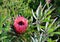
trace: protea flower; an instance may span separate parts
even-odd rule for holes
[[[17,17],[14,21],[14,28],[16,32],[20,34],[20,33],[24,33],[27,29],[28,25],[28,20],[22,16]]]
[[[50,3],[52,1],[50,0],[46,0],[47,3]]]

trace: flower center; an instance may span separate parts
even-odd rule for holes
[[[20,25],[24,25],[24,24],[21,20],[18,24]]]

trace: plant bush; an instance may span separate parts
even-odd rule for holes
[[[0,42],[58,42],[60,38],[60,28],[59,30],[60,26],[60,13],[59,15],[60,11],[59,9],[60,9],[59,3],[60,1],[58,0],[51,0],[51,2],[50,3],[46,3],[49,1],[47,0],[48,1],[44,0],[0,0]],[[17,34],[14,28],[14,21],[17,17],[21,16],[22,16],[28,20],[28,24],[27,29],[24,33],[19,34],[18,32]]]

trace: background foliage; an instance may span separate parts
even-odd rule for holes
[[[43,42],[44,41],[45,42],[44,38],[46,37],[46,34],[45,33],[47,33],[48,34],[48,37],[47,37],[48,41],[46,40],[47,42],[56,42],[57,39],[57,42],[59,41],[60,38],[60,27],[57,28],[57,29],[55,29],[57,27],[57,24],[59,26],[60,23],[60,0],[51,0],[51,3],[49,4],[49,7],[46,6],[46,8],[43,10],[43,12],[41,12],[41,10],[42,10],[46,2],[45,2],[45,0],[0,0],[0,42],[36,42],[37,40],[41,39],[42,41],[41,42]],[[15,27],[13,26],[14,20],[16,17],[21,15],[21,16],[23,16],[28,19],[29,22],[29,25],[27,30],[26,33],[23,34],[18,34],[14,31],[14,29],[13,29]],[[48,31],[45,31],[46,28],[45,28],[47,22],[49,22],[48,29],[50,27],[54,29],[49,29]],[[36,13],[38,5],[39,6],[40,2],[41,1],[41,6],[42,6],[42,8],[40,8],[40,11]],[[43,14],[46,14],[44,13],[45,10],[48,10],[48,12],[46,13],[47,15],[41,15],[41,13]],[[34,23],[37,22],[38,19],[38,22],[41,22],[41,24],[38,24],[38,23],[35,24],[32,24]],[[44,31],[40,31],[37,28],[41,28],[42,30],[44,30]],[[40,15],[39,15],[39,18],[38,15],[35,14],[39,13]],[[38,18],[37,21],[34,16],[36,16],[36,18]],[[35,36],[37,36],[37,38],[35,39]],[[51,5],[52,5],[52,8],[50,8]],[[45,18],[42,20],[42,18]],[[54,8],[56,9],[54,10]],[[41,12],[40,14],[39,12]],[[39,39],[38,37],[40,37]],[[33,11],[32,10],[33,9]],[[35,11],[33,12],[33,11]],[[33,14],[33,13],[35,13]],[[55,22],[55,21],[57,21]],[[40,33],[40,32],[42,32]],[[41,37],[43,37],[41,38]],[[49,8],[50,8],[50,9]],[[49,9],[49,10],[48,9]],[[53,10],[53,11],[52,10]],[[48,14],[47,13],[48,13]],[[57,19],[56,19],[57,18]],[[55,20],[56,19],[56,20]],[[44,32],[45,31],[45,32]],[[34,41],[33,41],[34,40]]]

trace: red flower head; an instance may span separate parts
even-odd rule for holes
[[[22,16],[17,17],[14,21],[14,28],[16,32],[20,34],[20,33],[24,33],[26,30],[28,26],[28,20]]]

